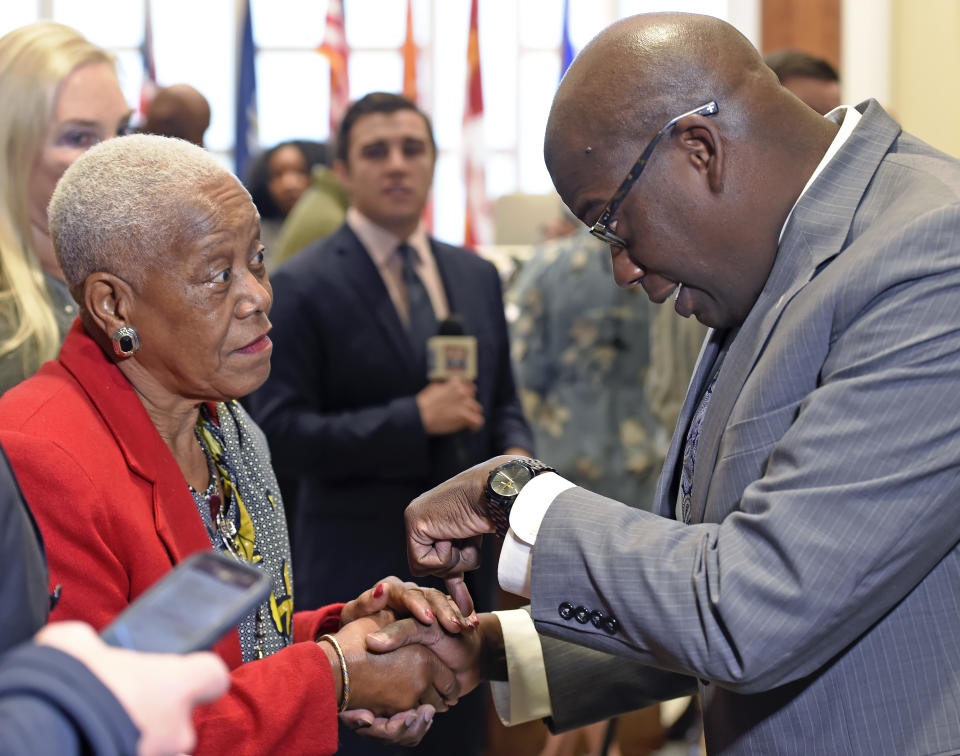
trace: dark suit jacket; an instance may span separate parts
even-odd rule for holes
[[[499,277],[493,265],[470,252],[430,240],[452,313],[460,315],[466,332],[478,340],[477,398],[484,408],[485,426],[479,431],[436,437],[426,435],[414,397],[427,383],[423,368],[415,363],[404,327],[372,259],[347,225],[301,252],[273,275],[274,305],[272,312],[274,350],[270,378],[246,403],[267,435],[280,479],[295,477],[298,489],[296,511],[292,521],[295,572],[301,608],[324,603],[324,588],[335,574],[338,596],[362,591],[387,574],[407,575],[402,514],[411,499],[459,471],[513,446],[532,449],[531,431],[523,417],[513,379]]]

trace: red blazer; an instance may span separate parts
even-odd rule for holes
[[[86,333],[78,319],[69,332],[57,360],[45,364],[35,376],[6,392],[0,399],[0,440],[44,536],[51,585],[62,584],[62,596],[50,620],[81,619],[100,629],[173,566],[195,551],[211,549],[209,539],[180,469],[126,378]],[[334,683],[326,654],[312,639],[319,633],[337,629],[341,604],[294,615],[294,645],[263,660],[242,664],[238,635],[234,630],[214,648],[233,671],[231,689],[222,699],[198,709],[194,719],[198,729],[197,754],[334,753],[337,746],[337,718]]]

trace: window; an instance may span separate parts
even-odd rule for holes
[[[490,198],[512,192],[542,193],[553,190],[542,159],[542,135],[560,71],[559,53],[563,0],[480,0],[479,27],[485,110],[486,184]],[[288,138],[328,139],[329,74],[327,60],[316,52],[324,33],[326,3],[319,0],[250,0],[257,53],[258,122],[260,142],[265,148]],[[434,233],[453,244],[463,240],[464,190],[462,183],[461,131],[466,83],[466,53],[470,0],[413,0],[414,34],[419,47],[418,74],[421,105],[432,117],[439,149],[434,192]],[[238,25],[236,0],[154,0],[151,7],[156,70],[160,84],[191,83],[211,101],[212,118],[206,145],[230,165],[233,140]],[[0,0],[0,33],[38,18],[50,18],[70,25],[119,56],[123,91],[133,105],[138,101],[142,78],[140,50],[144,26],[144,3],[131,0]],[[401,45],[405,36],[406,0],[344,0],[350,60],[351,99],[376,89],[400,91],[402,79]],[[613,20],[639,12],[682,9],[727,18],[756,41],[759,15],[758,0],[570,0],[570,33],[575,51]]]

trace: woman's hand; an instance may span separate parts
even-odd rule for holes
[[[476,627],[479,622],[476,613],[472,612],[465,617],[451,597],[435,589],[422,587],[410,582],[402,582],[398,578],[391,576],[384,579],[352,601],[345,605],[341,613],[341,624],[345,625],[358,618],[371,615],[386,609],[391,610],[396,618],[411,616],[424,625],[432,625],[436,619],[444,629],[451,633],[458,633],[462,630]]]
[[[368,710],[376,717],[390,717],[399,712],[406,712],[425,704],[431,705],[435,711],[443,711],[456,703],[460,695],[457,680],[453,672],[430,650],[422,645],[408,644],[391,653],[369,653],[366,647],[366,637],[392,621],[392,612],[383,611],[376,614],[355,620],[344,626],[334,635],[342,648],[350,681],[349,707]],[[339,663],[329,644],[321,643],[328,653],[335,676],[339,674]]]

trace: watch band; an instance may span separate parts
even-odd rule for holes
[[[488,503],[488,514],[495,527],[495,532],[498,537],[504,538],[509,528],[509,518],[513,503],[506,504],[493,500],[487,492],[486,496]],[[531,458],[513,460],[492,470],[488,479],[488,492],[491,478],[505,465],[518,462],[528,469],[532,474],[532,478],[545,472],[556,472],[554,468],[537,459]]]

